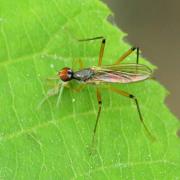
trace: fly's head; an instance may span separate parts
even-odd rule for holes
[[[64,80],[64,82],[72,80],[73,76],[73,72],[72,69],[68,68],[69,67],[65,67],[59,71],[58,75],[63,82]]]

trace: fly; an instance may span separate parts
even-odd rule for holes
[[[110,65],[102,66],[102,60],[106,41],[104,37],[96,37],[94,38],[84,39],[78,41],[88,41],[100,39],[102,40],[99,55],[98,64],[99,65],[87,68],[83,68],[83,63],[79,59],[80,70],[75,72],[69,67],[65,67],[58,72],[58,76],[55,78],[59,78],[65,83],[74,80],[78,81],[83,84],[102,84],[106,83],[110,84],[117,83],[122,84],[129,83],[133,83],[145,80],[151,77],[153,71],[147,66],[139,63],[139,48],[135,47],[131,48],[120,57],[114,64]],[[118,94],[129,98],[133,100],[136,106],[136,107],[140,122],[141,122],[147,134],[151,139],[155,139],[148,129],[144,122],[143,118],[137,98],[132,94],[116,88],[112,86],[108,86],[110,90]],[[98,104],[98,108],[95,125],[94,125],[92,141],[94,142],[94,140],[100,118],[102,103],[101,93],[99,87],[96,87],[96,93]],[[63,87],[61,83],[59,83],[56,88],[49,90],[47,95],[40,104],[49,97],[55,95],[60,94],[59,98],[62,93],[62,89]],[[136,63],[124,64],[120,63],[136,49],[137,54]],[[85,86],[81,86],[77,90],[79,91]],[[58,103],[59,99],[57,102]]]

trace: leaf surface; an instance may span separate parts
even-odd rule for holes
[[[122,40],[125,34],[106,20],[112,14],[106,6],[97,0],[73,1],[55,0],[51,1],[35,0],[30,1],[24,0],[5,1],[1,0],[0,13],[0,130],[0,179],[7,179],[120,179],[180,179],[180,145],[179,138],[176,134],[179,127],[179,122],[169,111],[163,102],[168,92],[160,84],[153,80],[149,80],[135,84],[121,85],[114,86],[133,94],[138,98],[145,123],[157,140],[153,142],[149,141],[140,122],[134,102],[127,98],[118,95],[104,88],[101,89],[103,105],[96,140],[96,152],[90,157],[89,149],[98,108],[95,91],[95,86],[88,86],[79,93],[75,92],[68,88],[64,88],[59,107],[56,107],[57,96],[51,97],[37,111],[37,106],[45,96],[50,86],[55,86],[55,83],[47,85],[45,78],[55,75],[62,67],[66,66],[78,68],[78,64],[73,64],[76,60],[81,59],[86,67],[97,64],[100,45],[100,41],[78,43],[77,39],[89,38],[99,36],[106,36],[107,42],[103,60],[103,64],[111,64],[131,47]],[[132,54],[125,62],[135,62],[135,54]],[[140,59],[141,63],[154,67],[144,59]]]

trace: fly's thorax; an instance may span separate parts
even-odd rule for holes
[[[87,68],[82,70],[75,72],[74,71],[73,78],[80,81],[84,81],[84,82],[91,78],[93,78],[91,77],[95,74],[94,73],[93,69],[89,68]]]

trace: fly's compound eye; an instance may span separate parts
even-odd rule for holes
[[[70,81],[72,79],[73,73],[73,72],[70,68],[66,67],[64,68],[59,72],[59,76],[62,81],[67,82],[65,81]]]

